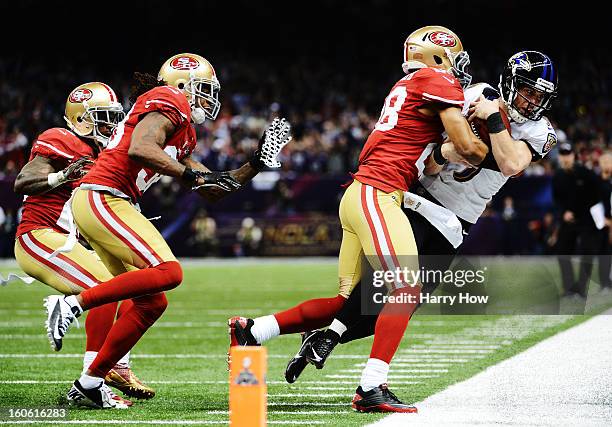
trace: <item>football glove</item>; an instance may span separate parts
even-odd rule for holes
[[[241,184],[228,172],[207,172],[196,170],[191,170],[195,176],[191,189],[196,190],[200,188],[212,187],[216,187],[228,192],[234,191],[240,188]],[[196,184],[199,180],[200,184]]]
[[[54,188],[67,182],[78,180],[85,176],[93,163],[90,157],[85,156],[80,158],[66,167],[66,168],[58,172],[49,174],[47,179],[50,187]]]
[[[64,177],[64,181],[72,181],[77,180],[85,176],[93,162],[89,157],[85,156],[80,158],[61,171]]]
[[[259,142],[258,148],[249,162],[255,169],[262,170],[266,166],[270,168],[279,168],[281,165],[277,158],[282,148],[290,142],[291,138],[291,125],[284,119],[275,118],[264,132]]]

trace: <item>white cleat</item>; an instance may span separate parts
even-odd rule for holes
[[[65,301],[65,297],[60,295],[52,295],[44,298],[44,304],[47,314],[47,319],[45,323],[47,333],[52,349],[56,351],[60,351],[62,347],[62,339],[68,331],[68,329],[77,316],[73,311],[70,305]]]
[[[67,395],[68,404],[75,406],[86,407],[97,409],[127,409],[128,405],[122,401],[114,399],[114,394],[110,388],[102,381],[99,386],[89,389],[84,389],[77,379],[73,384]]]

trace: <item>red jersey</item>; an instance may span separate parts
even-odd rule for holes
[[[175,127],[174,134],[165,142],[164,151],[171,157],[180,161],[189,155],[195,147],[196,143],[195,131],[191,123],[191,108],[184,94],[176,88],[168,86],[155,87],[137,98],[135,103],[122,122],[118,125],[113,134],[106,149],[102,152],[90,171],[82,180],[82,184],[92,185],[110,188],[117,190],[130,198],[135,203],[148,188],[155,182],[160,179],[161,175],[149,169],[145,168],[139,163],[129,158],[128,153],[134,128],[146,114],[153,112],[159,112],[168,118]]]
[[[68,233],[68,225],[64,209],[69,209],[66,203],[69,199],[73,190],[78,185],[77,180],[63,184],[45,193],[38,195],[24,196],[22,219],[17,230],[17,236],[36,229],[50,228],[61,233]],[[39,135],[32,147],[29,159],[31,162],[37,155],[51,159],[58,169],[63,169],[81,157],[88,156],[93,158],[96,154],[94,148],[70,131],[62,128],[52,128]]]
[[[406,191],[418,177],[416,162],[428,144],[442,141],[441,133],[445,130],[438,115],[426,116],[417,109],[432,104],[448,104],[463,108],[464,100],[463,90],[458,80],[447,72],[432,68],[424,68],[408,75],[396,83],[386,99],[380,118],[360,154],[358,170],[355,176],[357,180],[386,192],[391,192],[399,189]]]

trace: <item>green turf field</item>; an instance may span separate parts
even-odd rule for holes
[[[185,266],[185,282],[169,294],[170,305],[161,319],[133,350],[132,365],[138,375],[157,389],[157,396],[151,401],[137,401],[131,409],[102,411],[70,410],[69,420],[82,420],[85,426],[96,420],[122,420],[130,423],[185,420],[192,424],[224,424],[228,418],[226,352],[228,343],[226,320],[231,315],[257,316],[286,308],[308,298],[334,295],[336,290],[336,266],[333,262],[297,263],[225,263],[217,265]],[[585,315],[545,316],[447,316],[421,314],[413,318],[402,346],[392,365],[390,381],[392,390],[407,402],[420,400],[532,345],[546,337],[586,319]],[[72,329],[60,353],[51,352],[43,327],[44,314],[41,300],[50,290],[39,283],[28,285],[13,283],[0,289],[0,407],[39,407],[61,404],[70,384],[80,374],[84,344],[84,329]],[[339,347],[322,372],[309,368],[295,385],[284,384],[283,373],[288,357],[294,354],[299,344],[299,336],[286,336],[269,342],[269,366],[268,381],[270,422],[339,425],[363,425],[376,420],[381,416],[352,413],[350,401],[371,345],[371,338]],[[610,305],[610,296],[602,297],[589,306],[594,313]],[[5,274],[19,270],[2,267],[0,271]]]

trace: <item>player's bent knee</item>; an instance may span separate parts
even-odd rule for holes
[[[149,312],[157,318],[161,317],[168,305],[168,301],[164,293],[157,294],[151,295],[151,301],[147,304],[147,308]]]
[[[173,289],[180,285],[183,279],[183,273],[181,265],[176,261],[169,261],[160,264],[154,268],[163,273],[163,282],[162,289],[164,291]]]
[[[136,308],[136,314],[140,323],[143,327],[147,328],[154,324],[156,320],[160,318],[168,306],[168,301],[164,293],[160,292],[155,294],[148,295],[136,298],[133,301]]]

